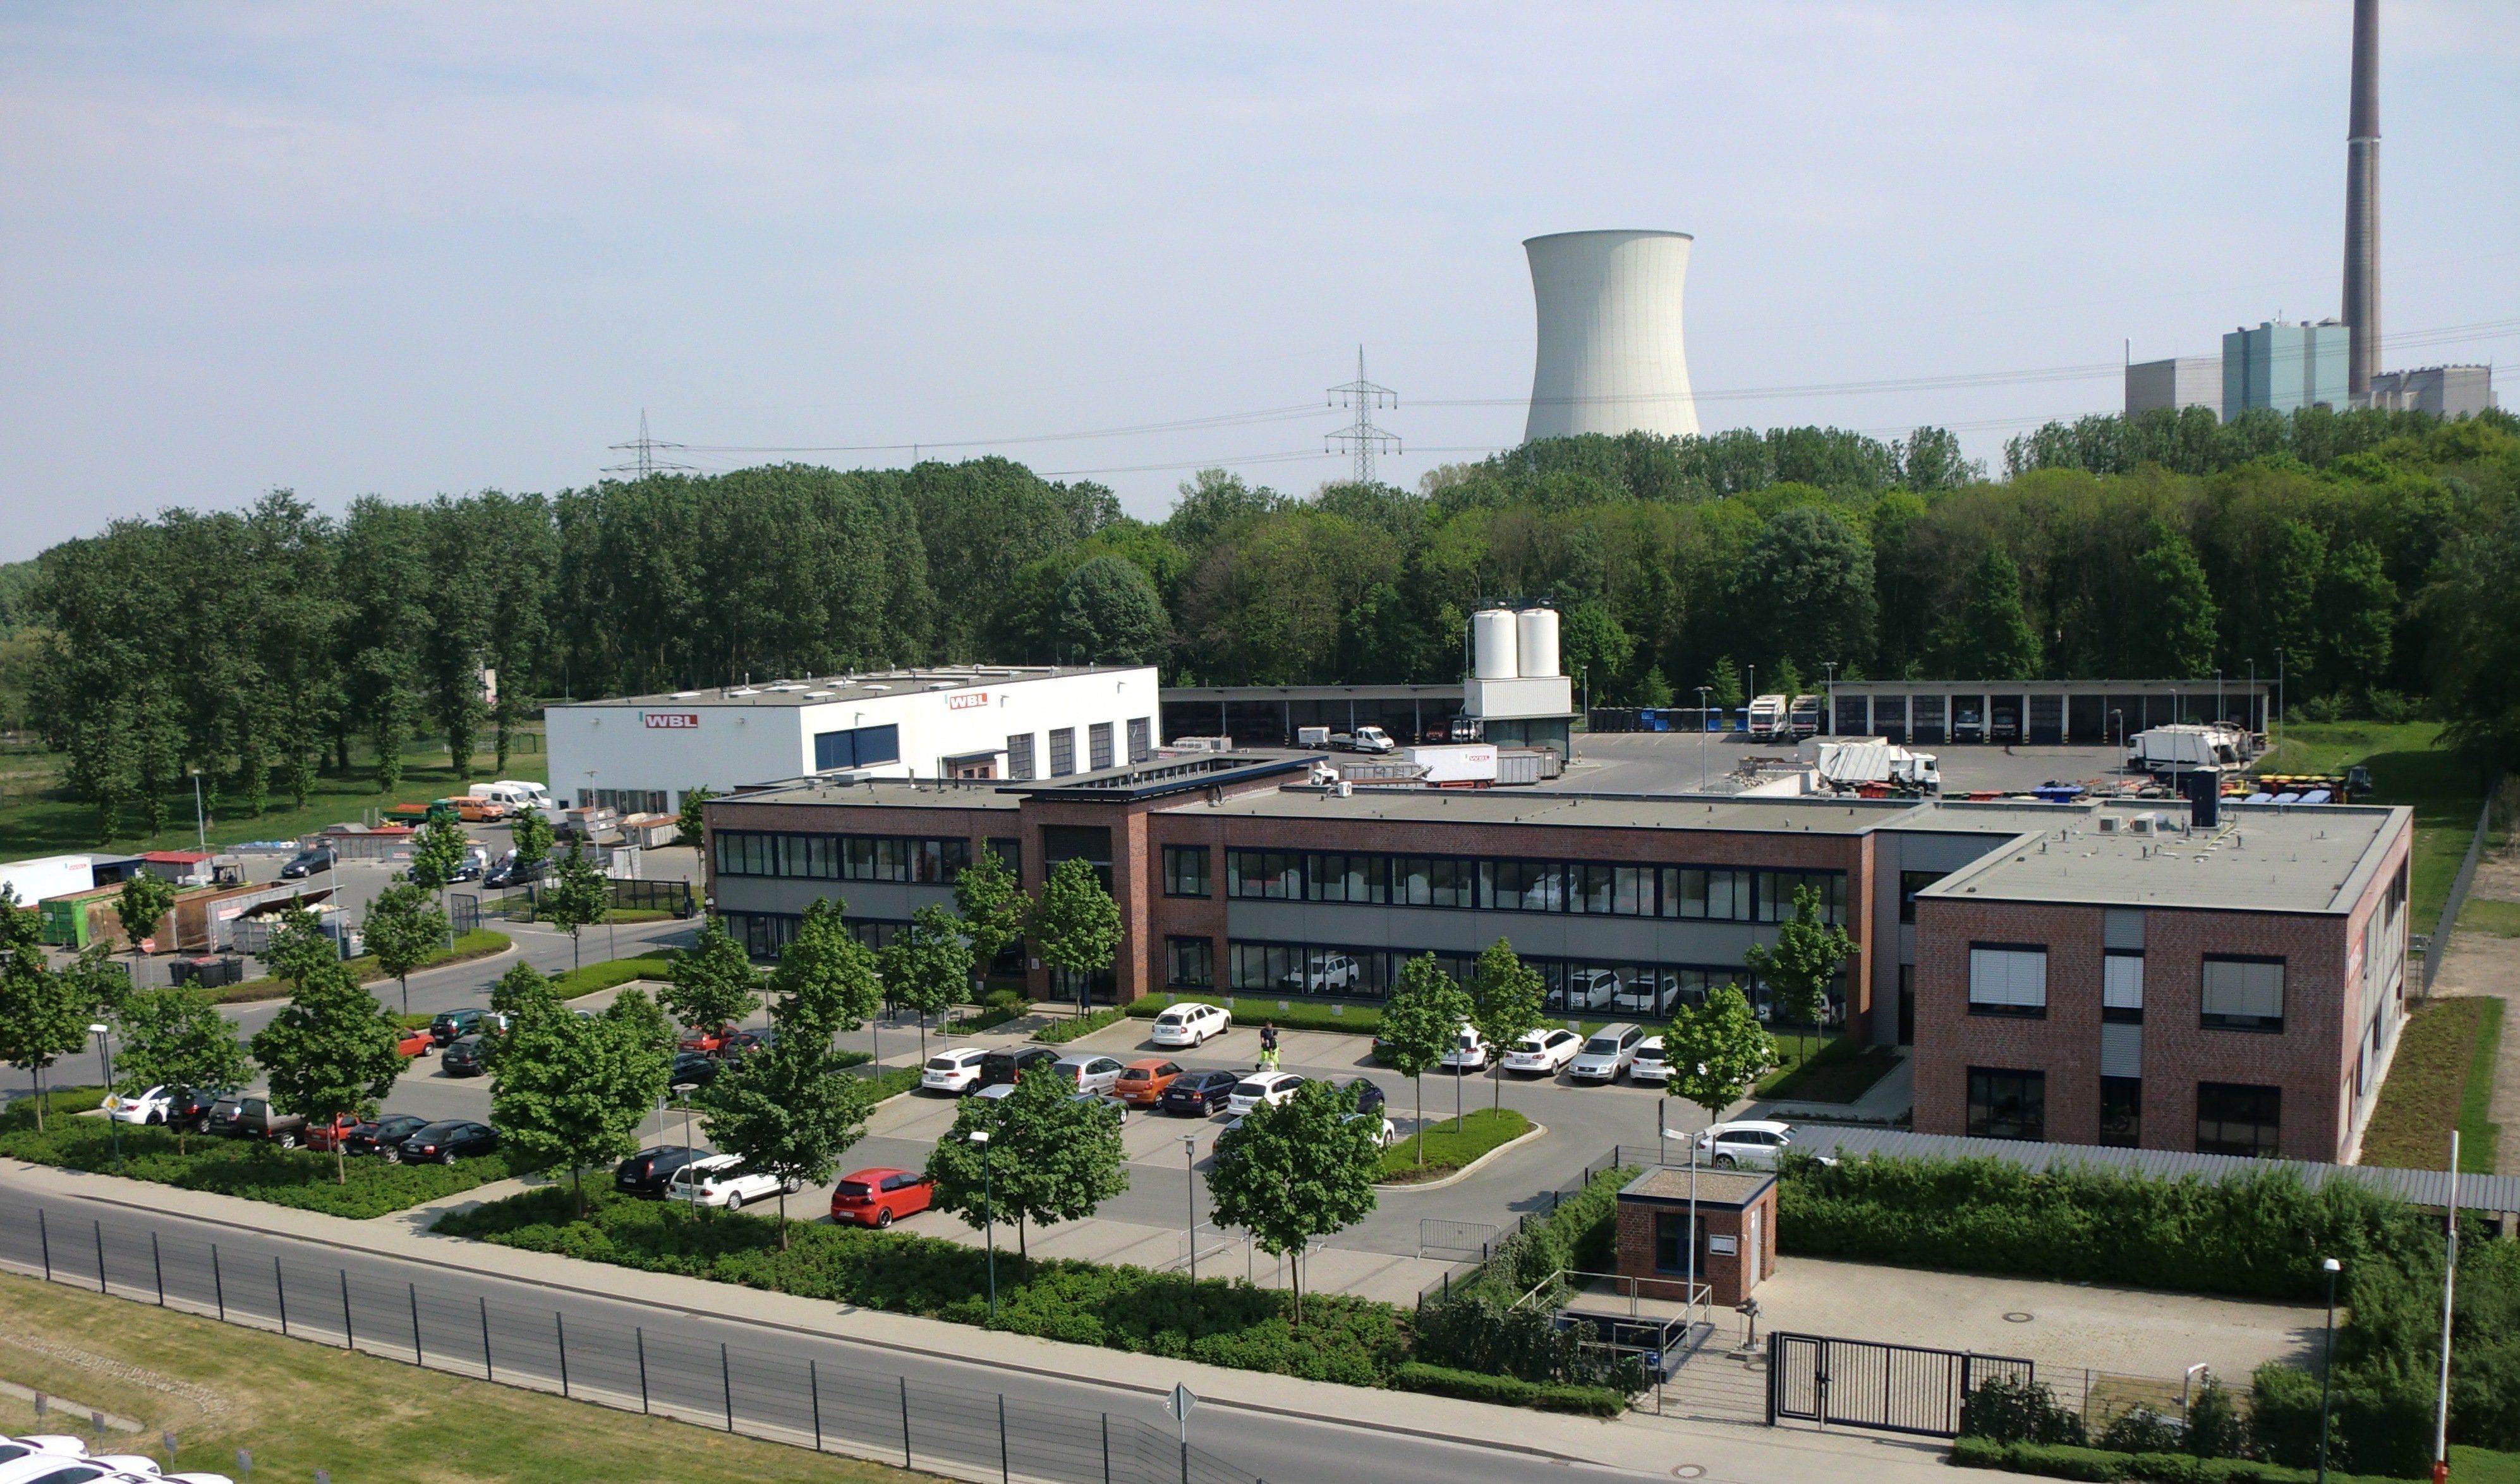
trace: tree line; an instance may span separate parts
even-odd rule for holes
[[[1565,663],[1588,674],[1596,701],[1659,704],[1761,671],[1764,691],[1839,677],[2146,677],[2286,672],[2297,698],[2387,713],[2429,692],[2493,738],[2496,674],[2478,670],[2471,599],[2509,593],[2520,422],[2501,412],[2447,423],[2417,413],[2321,410],[2219,423],[2197,410],[2054,424],[2012,441],[1999,482],[1935,427],[1893,442],[1823,427],[1547,440],[1427,474],[1418,489],[1332,483],[1302,499],[1203,471],[1159,523],[1124,517],[1107,488],[1048,480],[1006,459],[844,472],[790,464],[714,476],[660,475],[543,496],[493,492],[402,505],[366,497],[337,519],[279,490],[243,512],[169,511],[53,548],[8,586],[14,648],[35,719],[109,830],[135,808],[155,831],[196,771],[219,808],[256,814],[365,749],[388,788],[414,737],[442,737],[460,777],[485,743],[501,760],[541,698],[628,694],[922,662],[1160,662],[1170,683],[1443,682],[1460,675],[1465,615],[1490,600],[1548,597],[1563,607]]]

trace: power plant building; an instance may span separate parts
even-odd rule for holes
[[[2479,365],[2448,365],[2377,374],[2371,381],[2369,405],[2383,409],[2420,411],[2447,418],[2474,415],[2495,408],[2491,367]]]
[[[2349,328],[2336,320],[2314,323],[2265,322],[2254,329],[2243,327],[2223,336],[2223,417],[2228,421],[2246,411],[2267,410],[2287,414],[2319,405],[2342,411],[2349,406],[2348,374],[2351,347]]]
[[[2129,416],[2163,408],[2178,409],[2193,406],[2208,408],[2219,418],[2223,412],[2224,367],[2219,356],[2177,357],[2129,365],[2125,372],[2125,413]]]
[[[1635,430],[1680,437],[1699,432],[1686,360],[1683,328],[1684,292],[1692,237],[1677,231],[1574,231],[1528,239],[1525,245],[1533,281],[1537,321],[1536,365],[1525,440],[1592,433],[1618,434]]]

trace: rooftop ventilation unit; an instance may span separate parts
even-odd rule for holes
[[[678,691],[672,693],[672,698],[683,699],[696,698],[703,693],[697,691]]]
[[[728,697],[745,697],[760,694],[756,688],[736,688],[725,693]]]

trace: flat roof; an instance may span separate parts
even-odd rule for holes
[[[848,807],[941,808],[1012,811],[1019,807],[1019,799],[999,793],[993,781],[878,778],[856,781],[806,779],[709,798],[706,808],[762,804]]]
[[[1461,683],[1448,684],[1389,684],[1202,687],[1164,687],[1160,692],[1161,699],[1168,703],[1224,702],[1275,700],[1418,700],[1462,701],[1466,690]]]
[[[2252,680],[2245,676],[2224,678],[2219,682],[2212,676],[2189,680],[2148,679],[1999,680],[1980,679],[1841,680],[1834,682],[1834,692],[1872,695],[1924,694],[1988,695],[2118,693],[2131,695],[2192,696],[2217,693],[2272,694],[2277,683],[2272,675]]]
[[[1693,1197],[1700,1205],[1745,1207],[1778,1182],[1775,1173],[1721,1170],[1700,1166],[1692,1172],[1688,1167],[1664,1165],[1646,1169],[1618,1191],[1618,1197],[1685,1203]]]
[[[2213,829],[2183,829],[2189,812],[2182,803],[2173,808],[2078,810],[1917,892],[1923,898],[2328,914],[2346,912],[2362,895],[2395,838],[2410,826],[2411,810],[2402,806],[2228,806]],[[2134,819],[2147,814],[2174,827],[2165,832],[2134,833]],[[2098,828],[2109,815],[2127,822],[2114,832]]]
[[[677,704],[791,707],[868,700],[979,687],[1014,685],[1031,681],[1152,670],[1152,666],[1012,666],[957,665],[908,668],[817,678],[768,680],[753,684],[620,697],[552,703],[551,708],[668,707]]]
[[[1141,762],[1048,779],[1007,782],[996,787],[1010,796],[1042,796],[1065,801],[1126,803],[1243,784],[1310,770],[1319,755],[1306,750],[1278,748],[1239,748],[1224,753],[1200,751],[1166,752]]]
[[[1592,793],[1516,789],[1401,789],[1360,787],[1343,798],[1333,789],[1302,786],[1243,794],[1201,807],[1202,813],[1267,818],[1365,820],[1579,828],[1742,831],[1858,834],[1915,810],[1912,802],[1828,798]]]

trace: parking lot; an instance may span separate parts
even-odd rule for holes
[[[1792,742],[1753,742],[1743,734],[1629,733],[1577,736],[1574,756],[1558,779],[1541,787],[1554,790],[1663,794],[1698,789],[1703,779],[1719,780],[1749,757],[1792,757]],[[2114,746],[2056,746],[1951,744],[1919,747],[1937,757],[1947,797],[1959,797],[1973,791],[2021,791],[2048,783],[2087,783],[2120,778],[2124,751]]]

